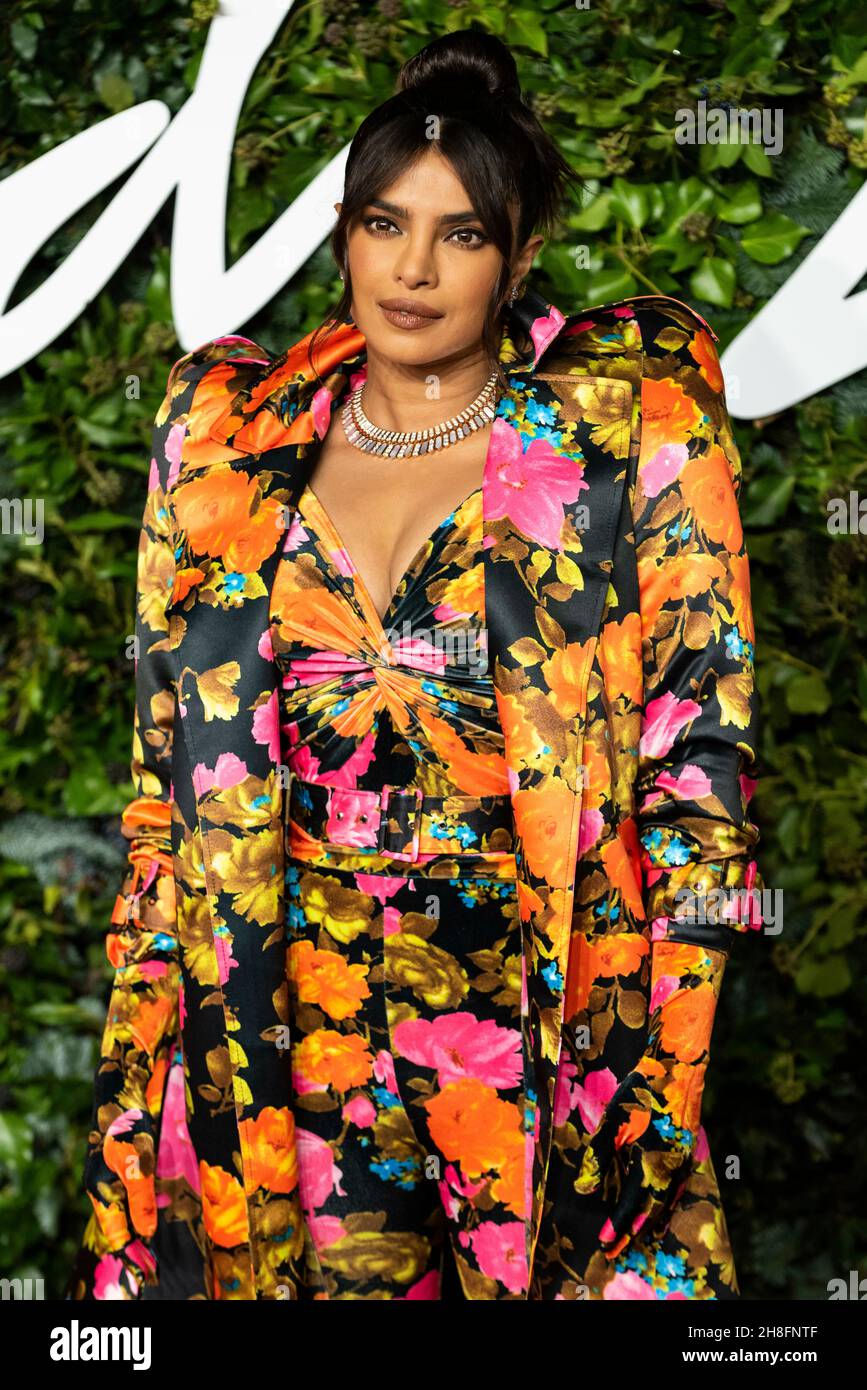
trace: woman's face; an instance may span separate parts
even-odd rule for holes
[[[485,234],[466,191],[449,162],[433,147],[364,208],[346,240],[352,288],[352,317],[367,340],[368,351],[407,366],[459,358],[479,347],[488,306],[493,296],[501,265],[501,254]],[[438,316],[418,319],[395,317],[383,304],[395,300],[410,300]]]

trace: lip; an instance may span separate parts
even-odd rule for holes
[[[421,301],[397,298],[380,301],[379,305],[386,319],[395,327],[407,329],[416,329],[429,326],[444,316]]]

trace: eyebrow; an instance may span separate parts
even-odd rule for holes
[[[371,199],[369,205],[379,207],[388,212],[405,220],[410,220],[410,214],[407,209],[382,199]],[[449,213],[441,215],[438,220],[438,224],[447,224],[460,222],[472,219],[478,220],[478,215],[473,208],[469,210],[455,213]]]

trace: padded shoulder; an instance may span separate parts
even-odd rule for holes
[[[564,325],[540,364],[542,372],[585,371],[588,359],[601,371],[609,370],[604,359],[617,359],[610,363],[610,369],[622,375],[630,360],[666,355],[701,337],[703,354],[710,358],[716,356],[717,335],[705,319],[687,304],[667,295],[636,295],[616,301],[577,310],[566,318]]]
[[[152,457],[157,469],[159,483],[165,492],[171,487],[177,473],[184,436],[187,432],[194,433],[191,424],[194,410],[204,406],[209,395],[206,379],[220,389],[223,401],[227,390],[231,395],[270,367],[274,355],[254,341],[239,335],[229,335],[205,343],[185,354],[174,363],[169,372],[163,399],[154,419]]]
[[[659,334],[667,330],[684,331],[691,335],[700,332],[706,333],[714,344],[718,341],[718,336],[708,322],[691,306],[673,297],[664,295],[634,296],[622,303],[634,307],[635,316],[641,330],[642,346],[646,352],[652,352]]]

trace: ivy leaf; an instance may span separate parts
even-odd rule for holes
[[[649,211],[649,201],[647,192],[643,187],[631,185],[621,178],[616,178],[613,182],[610,202],[611,212],[634,229],[639,229],[647,222]]]
[[[131,84],[123,77],[115,73],[107,73],[100,77],[97,83],[97,91],[100,98],[111,111],[116,113],[129,108],[135,104],[135,94]]]
[[[795,714],[823,714],[831,704],[830,692],[822,676],[818,673],[800,673],[788,682],[785,688],[785,699],[788,709]]]
[[[770,265],[775,264],[791,256],[809,230],[793,221],[783,213],[771,212],[750,226],[741,239],[742,248],[753,260]]]
[[[696,268],[690,277],[690,289],[692,294],[710,304],[728,308],[732,306],[736,282],[734,265],[718,257],[706,257]]]
[[[718,217],[724,221],[737,224],[752,222],[762,214],[762,202],[758,187],[754,180],[750,180],[738,186],[731,197],[722,202],[717,211]]]
[[[547,34],[538,16],[528,10],[512,12],[509,19],[509,33],[511,42],[522,45],[544,56],[548,54]]]

